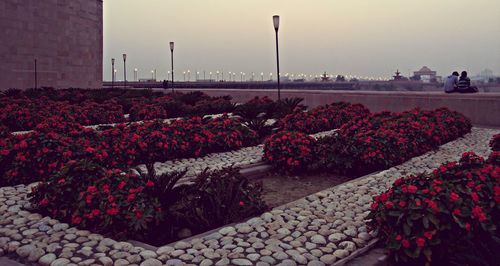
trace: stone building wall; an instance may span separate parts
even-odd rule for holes
[[[37,79],[38,87],[47,86],[59,88],[75,87],[86,88],[97,88],[102,86],[103,21],[103,7],[102,0],[0,0],[0,90],[11,88],[31,88],[35,86],[35,80],[34,61],[37,60]]]

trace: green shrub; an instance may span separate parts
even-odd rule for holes
[[[178,225],[187,225],[193,232],[198,233],[247,218],[261,213],[267,208],[261,197],[262,190],[261,186],[250,183],[247,179],[239,173],[239,169],[235,168],[227,168],[222,170],[211,172],[205,172],[201,174],[195,179],[193,184],[180,186],[174,190],[176,201],[169,207],[169,212]]]

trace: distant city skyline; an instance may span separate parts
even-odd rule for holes
[[[239,72],[245,72],[247,80],[254,71],[257,80],[261,80],[261,72],[267,79],[271,71],[275,77],[274,31],[272,24],[272,15],[281,15],[280,37],[281,73],[316,75],[324,73],[368,77],[391,77],[397,69],[405,76],[425,66],[437,71],[438,75],[445,76],[455,70],[459,71],[466,70],[473,75],[490,68],[497,76],[500,72],[500,1],[492,0],[448,0],[434,1],[430,0],[412,1],[389,0],[369,1],[325,0],[302,1],[294,0],[266,0],[238,1],[223,0],[207,1],[185,0],[149,0],[140,2],[129,0],[106,0],[104,4],[104,80],[111,80],[111,58],[116,58],[117,80],[123,79],[123,67],[122,54],[127,53],[127,80],[134,80],[134,68],[138,69],[138,78],[151,78],[151,70],[156,70],[158,80],[166,79],[170,64],[169,41],[175,41],[175,67],[177,80],[183,80],[183,71],[191,70],[191,81],[196,78],[196,71],[209,73],[224,72],[227,80],[228,72],[235,72],[239,81]]]

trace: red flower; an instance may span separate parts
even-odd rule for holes
[[[400,241],[401,241],[402,237],[402,236],[398,234],[395,238],[395,240]]]
[[[465,224],[465,228],[469,233],[471,229],[471,225],[468,223]]]
[[[242,201],[240,201],[239,204],[239,206],[244,206],[246,204]]]
[[[392,207],[394,206],[393,202],[389,201],[388,200],[385,204],[385,208],[388,209],[394,208]]]
[[[121,191],[126,185],[126,182],[122,181],[121,181],[118,186],[118,187]]]
[[[417,238],[416,242],[417,246],[421,248],[425,246],[425,240],[426,242],[425,238]]]
[[[73,215],[72,218],[71,222],[73,222],[71,223],[77,225],[81,223],[82,219],[81,217],[77,215]]]
[[[65,183],[65,179],[64,178],[60,178],[62,179],[59,179],[57,183],[60,184],[64,184]]]
[[[479,202],[479,198],[477,193],[476,192],[472,192],[471,195],[471,199],[472,197],[473,202],[477,202],[475,203]]]
[[[48,205],[49,201],[47,198],[43,198],[40,202],[40,205],[43,206],[44,206]]]
[[[459,209],[454,209],[453,211],[453,215],[457,216],[461,215],[461,210]]]
[[[107,198],[108,202],[111,203],[114,201],[115,197],[111,195],[110,194]]]
[[[410,247],[410,242],[408,240],[404,239],[403,241],[402,239],[402,246],[407,249],[408,248]]]
[[[153,187],[155,184],[153,181],[149,180],[146,184],[146,187]]]
[[[427,239],[431,240],[433,236],[433,233],[429,231],[428,231],[424,233],[424,235]]]
[[[415,186],[411,185],[410,184],[407,188],[408,193],[412,194],[417,193],[415,192],[419,189]]]
[[[108,215],[113,216],[117,214],[118,214],[119,211],[118,208],[114,207],[115,208],[108,209],[106,212]]]
[[[481,207],[476,205],[472,210],[472,216],[476,218],[481,222],[485,221],[487,219],[486,216]]]
[[[129,194],[127,198],[127,201],[131,202],[131,201],[135,200],[136,196],[135,194]]]
[[[458,194],[454,192],[451,192],[450,195],[450,200],[453,204],[454,203],[460,198]]]
[[[136,212],[135,210],[135,215],[137,219],[141,219],[143,215],[143,212],[138,210]]]
[[[98,191],[96,187],[94,186],[90,186],[87,188],[87,192],[92,193],[94,193]]]
[[[406,201],[400,200],[398,205],[402,208],[403,208],[407,205]]]

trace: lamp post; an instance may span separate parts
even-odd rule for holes
[[[186,71],[183,71],[183,79],[185,83],[186,80]]]
[[[113,58],[111,59],[112,65],[112,73],[111,71],[112,77],[112,88],[114,88],[115,74],[115,69],[114,65],[115,63],[115,59]]]
[[[219,73],[221,73],[217,70],[216,72],[217,76],[217,83],[220,79],[219,78]]]
[[[170,80],[170,71],[167,71],[167,80]]]
[[[37,64],[37,59],[34,59],[34,75],[35,89],[37,89],[38,79]]]
[[[279,102],[281,98],[280,91],[280,79],[279,60],[279,51],[278,36],[278,32],[279,28],[280,18],[278,15],[274,15],[273,18],[274,30],[275,28],[276,43],[277,69],[277,74],[278,92],[278,100]]]
[[[173,56],[174,46],[174,42],[170,42],[171,58],[171,65],[172,81],[172,94],[174,91],[174,61]]]
[[[196,73],[196,81],[200,80],[199,79],[199,76],[200,72],[198,70]]]
[[[138,70],[136,67],[134,70],[134,81],[137,81],[137,74]]]
[[[191,74],[190,70],[187,71],[188,75],[188,82],[190,82],[190,72]]]
[[[154,70],[151,70],[152,78],[153,81],[154,79]]]
[[[261,80],[263,83],[264,79],[264,74],[265,73],[261,72]]]
[[[123,54],[124,70],[124,87],[125,89],[127,85],[126,72],[126,61],[127,55],[125,54]]]

